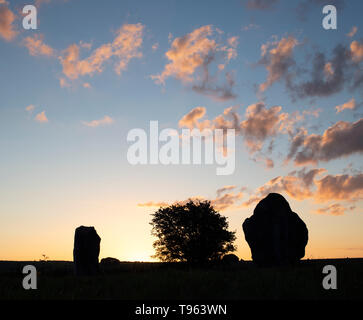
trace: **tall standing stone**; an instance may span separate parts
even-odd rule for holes
[[[98,260],[100,249],[100,243],[101,239],[97,233],[94,227],[89,227],[81,226],[75,229],[74,247],[73,254],[75,275],[96,275],[99,271],[99,260]]]
[[[253,215],[245,220],[242,226],[246,240],[250,247],[253,261],[258,265],[265,266],[292,264],[300,260],[305,254],[305,247],[308,241],[308,230],[305,224],[296,213],[291,210],[289,204],[283,196],[277,193],[271,193],[259,202],[254,210]]]

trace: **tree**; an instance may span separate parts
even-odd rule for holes
[[[152,228],[152,234],[159,239],[152,244],[156,251],[154,257],[166,262],[183,261],[194,263],[203,263],[209,261],[220,259],[225,253],[237,250],[233,244],[236,238],[235,233],[228,231],[228,223],[226,217],[220,215],[211,205],[210,201],[194,201],[190,200],[184,204],[177,203],[166,207],[159,208],[154,214],[151,222]]]

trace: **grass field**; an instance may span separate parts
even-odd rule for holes
[[[142,300],[214,299],[219,300],[256,299],[363,299],[363,259],[337,259],[335,260],[305,260],[293,267],[267,268],[257,268],[250,262],[241,262],[235,265],[216,265],[203,268],[193,268],[180,264],[124,262],[118,266],[105,269],[101,275],[93,277],[74,277],[72,262],[60,261],[26,262],[0,261],[0,299],[109,299]],[[22,280],[24,276],[21,271],[25,264],[31,264],[37,267],[38,275],[38,290],[24,290],[22,286]],[[337,270],[337,290],[324,290],[322,284],[323,277],[322,268],[328,264],[334,265]]]

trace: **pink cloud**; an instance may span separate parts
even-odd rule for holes
[[[347,208],[346,208],[338,203],[337,203],[315,210],[315,213],[318,214],[327,214],[337,216],[344,215]]]
[[[94,50],[88,58],[80,59],[80,46],[76,44],[70,45],[59,58],[63,68],[63,72],[66,77],[73,80],[85,75],[91,75],[102,72],[104,63],[113,57],[115,60],[115,72],[120,75],[127,67],[131,59],[136,58],[141,58],[143,54],[139,51],[142,44],[142,39],[144,26],[139,23],[137,24],[125,24],[119,29],[113,42],[104,44]]]
[[[6,41],[10,41],[14,39],[18,33],[19,32],[15,31],[13,23],[14,23],[15,17],[14,13],[9,9],[5,6],[0,6],[0,36],[6,40]]]
[[[170,62],[165,67],[162,74],[150,76],[158,83],[164,84],[167,77],[174,76],[184,82],[191,82],[193,79],[193,75],[196,69],[202,65],[207,57],[208,53],[216,49],[217,45],[215,40],[209,38],[213,33],[212,27],[208,25],[199,28],[184,36],[173,40],[170,50],[165,53],[165,55]]]
[[[45,111],[43,111],[39,113],[35,116],[35,120],[38,122],[43,123],[47,123],[48,121],[48,119],[45,113]]]
[[[335,107],[337,111],[335,112],[338,113],[342,112],[342,111],[347,109],[354,110],[356,106],[355,100],[353,97],[351,100],[341,105],[339,105]]]
[[[332,200],[332,199],[337,200],[355,200],[363,198],[363,174],[359,174],[353,175],[343,174],[345,175],[328,175],[324,177],[320,180],[316,181],[317,191],[315,195],[316,201],[321,202]]]
[[[210,25],[206,25],[194,30],[190,33],[178,38],[174,39],[171,44],[171,48],[164,54],[169,62],[165,65],[164,70],[159,74],[150,76],[156,83],[165,85],[166,78],[173,77],[179,80],[184,84],[191,84],[193,90],[197,92],[208,96],[216,100],[226,101],[235,97],[232,91],[234,84],[233,76],[232,72],[226,72],[222,84],[219,80],[218,73],[212,77],[210,70],[210,66],[214,62],[218,65],[219,73],[223,70],[230,60],[236,58],[237,54],[238,37],[234,36],[226,40],[227,45],[217,41],[215,35],[224,33],[221,30],[215,29]]]
[[[292,57],[294,47],[298,45],[298,41],[294,37],[290,36],[288,38],[283,38],[278,42],[268,43],[261,46],[261,52],[262,58],[260,62],[261,64],[265,65],[266,69],[268,73],[267,80],[259,86],[259,91],[262,92],[264,91],[274,83],[288,76],[288,72],[290,67],[295,63]]]
[[[245,120],[241,122],[240,126],[245,139],[245,142],[249,150],[253,153],[257,151],[261,150],[263,143],[266,139],[276,135],[281,127],[283,121],[287,118],[287,114],[281,113],[282,107],[280,106],[274,106],[268,109],[267,109],[263,103],[257,103],[251,105],[246,109]]]
[[[157,43],[154,43],[152,46],[152,50],[155,51],[159,48],[159,43],[155,42]]]
[[[237,187],[233,186],[226,186],[217,190],[217,196],[214,198],[209,200],[214,208],[218,211],[223,211],[228,209],[237,208],[236,203],[244,197],[242,191],[238,192],[226,192],[231,191]],[[195,196],[189,198],[185,200],[177,201],[172,202],[174,203],[161,202],[157,202],[151,201],[144,203],[139,203],[138,206],[143,207],[163,207],[168,206],[172,204],[182,204],[180,205],[186,204],[189,200],[198,201],[204,201],[207,199],[202,196]]]
[[[225,186],[221,188],[217,189],[217,194],[218,198],[220,196],[227,191],[230,191],[235,189],[237,187],[234,185],[227,185],[229,186]]]
[[[358,30],[359,29],[355,26],[353,26],[351,30],[347,35],[349,37],[353,37],[356,33]]]
[[[193,109],[179,120],[179,127],[186,127],[191,129],[196,128],[200,130],[207,129],[234,129],[236,134],[241,136],[250,154],[256,156],[256,161],[262,160],[267,168],[274,168],[274,162],[271,157],[266,156],[262,151],[267,141],[271,141],[267,151],[270,154],[273,150],[273,143],[275,138],[279,135],[287,134],[291,137],[295,136],[299,137],[301,133],[296,133],[296,123],[304,121],[307,116],[319,117],[320,109],[312,110],[297,111],[290,114],[282,111],[282,106],[274,106],[268,109],[263,102],[258,102],[247,107],[245,113],[244,120],[241,120],[242,116],[236,111],[236,107],[229,107],[224,110],[223,113],[210,120],[206,118],[206,107],[197,107]],[[297,150],[292,149],[290,157],[295,154]]]
[[[345,202],[351,210],[355,207],[350,204],[363,199],[363,174],[347,175],[335,175],[327,174],[318,179],[318,177],[327,171],[323,168],[313,169],[306,171],[306,167],[301,170],[292,172],[286,176],[279,176],[269,181],[254,191],[251,195],[249,199],[242,203],[241,207],[249,206],[257,202],[270,193],[276,192],[285,194],[296,200],[312,199],[318,203],[328,202],[337,200]],[[317,213],[324,213],[336,215],[343,214],[346,208],[341,205],[334,204],[317,210]]]
[[[27,48],[29,51],[30,55],[36,56],[40,55],[49,56],[53,56],[54,54],[54,50],[43,42],[43,36],[38,34],[37,34],[32,37],[31,36],[27,37],[23,40],[24,44]]]
[[[169,204],[166,202],[158,202],[148,201],[150,202],[142,203],[138,203],[137,206],[142,207],[167,207]]]
[[[316,134],[312,134],[308,135],[306,129],[301,129],[293,138],[290,145],[290,151],[287,160],[294,158],[294,162],[296,165],[315,164],[319,161],[328,161],[356,153],[363,153],[363,146],[361,137],[363,136],[363,118],[353,123],[342,121],[337,122],[326,130],[322,135]]]
[[[191,129],[192,129],[197,126],[198,120],[202,118],[205,114],[206,112],[206,108],[204,107],[197,107],[193,109],[190,112],[184,116],[183,117],[179,122],[179,126],[182,127],[187,127]]]
[[[35,108],[35,106],[33,105],[29,105],[26,107],[26,112],[27,110],[30,114]]]
[[[358,62],[358,63],[362,61],[363,59],[363,43],[361,43],[357,41],[353,41],[350,46],[350,50],[352,55],[352,59],[354,62]]]
[[[101,119],[97,120],[95,120],[88,122],[83,121],[82,123],[86,126],[91,127],[97,127],[103,125],[108,125],[113,123],[115,121],[112,118],[106,115]]]

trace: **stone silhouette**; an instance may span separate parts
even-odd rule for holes
[[[253,215],[245,220],[242,226],[246,240],[250,247],[253,261],[258,265],[263,266],[268,266],[290,264],[297,263],[305,254],[305,247],[308,241],[308,230],[305,224],[296,213],[292,211],[286,199],[281,195],[277,193],[271,193],[259,202],[254,210]]]
[[[226,264],[231,265],[239,263],[239,258],[234,254],[227,254],[223,256],[222,261],[222,262]]]
[[[105,258],[101,259],[100,264],[103,265],[109,266],[118,265],[120,264],[120,261],[116,258],[110,257]]]
[[[97,233],[94,227],[90,227],[80,226],[75,230],[74,247],[73,254],[75,275],[94,275],[99,273],[99,263],[98,259],[100,250],[100,243],[101,239]]]
[[[121,263],[118,259],[112,257],[109,257],[101,259],[100,264],[100,270],[103,274],[104,273],[110,274],[119,272],[121,269],[122,264]]]

